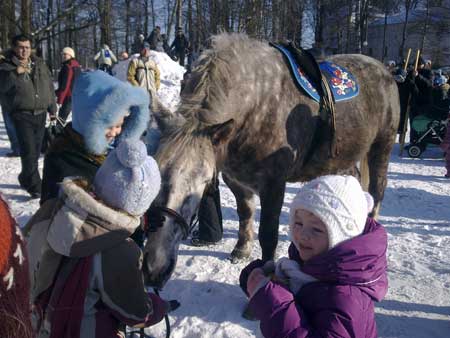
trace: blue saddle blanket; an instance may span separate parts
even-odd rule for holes
[[[329,61],[323,61],[319,63],[320,70],[327,80],[331,89],[333,96],[335,102],[352,99],[359,94],[359,87],[354,77],[347,69]],[[278,49],[287,57],[295,78],[299,86],[313,99],[318,102],[320,101],[320,95],[314,87],[300,66],[296,62],[295,58],[289,50],[282,46],[276,44],[276,48]]]

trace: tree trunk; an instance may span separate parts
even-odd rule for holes
[[[192,0],[188,0],[188,7],[187,16],[188,30],[189,40],[189,44],[191,48],[191,50],[194,45],[194,32],[192,18]]]
[[[411,0],[405,0],[405,5],[404,3],[405,9],[405,20],[403,25],[402,34],[402,39],[399,50],[399,55],[402,59],[403,57],[403,53],[405,46],[407,32],[407,28],[409,17],[409,13],[411,6]]]
[[[46,36],[47,34],[47,63],[49,67],[49,68],[52,72],[54,66],[53,59],[53,55],[51,40],[50,33],[51,35],[51,30],[48,30]],[[52,19],[53,9],[53,0],[48,0],[47,3],[47,16],[46,20],[48,26],[49,25]]]
[[[147,37],[149,33],[149,28],[148,30],[149,24],[149,11],[148,0],[144,0],[143,2],[144,10],[144,36]],[[154,15],[153,12],[152,15]],[[154,20],[153,23],[154,25]]]
[[[125,0],[125,7],[126,5],[125,12],[125,49],[128,53],[130,50],[130,10],[131,0]]]
[[[151,0],[151,4],[152,18],[152,24],[153,30],[156,26],[156,19],[154,5],[154,0]]]
[[[386,47],[386,43],[387,25],[388,12],[388,8],[387,1],[389,0],[384,0],[384,19],[383,36],[382,53],[381,62],[384,63],[386,57],[386,53],[385,51]]]
[[[30,35],[31,31],[32,31],[31,22],[31,4],[32,6],[31,0],[21,0],[21,17],[20,15],[21,20],[22,32],[23,34]]]
[[[168,38],[170,36],[176,11],[177,11],[177,2],[175,2],[175,3],[170,14],[170,17],[168,23],[167,34]],[[170,6],[170,0],[168,3],[168,12],[170,9],[169,4]],[[175,1],[180,1],[178,0],[177,0]]]
[[[1,16],[0,14],[1,37],[0,46],[5,49],[9,47],[11,40],[14,36],[16,32],[15,15],[15,0],[3,0],[0,5],[0,10]]]
[[[429,0],[427,0],[426,3],[426,14],[422,37],[421,41],[421,45],[420,50],[421,48],[421,53],[423,52],[425,44],[427,32],[428,31],[429,19],[429,6],[430,8]]]
[[[349,53],[350,46],[351,32],[352,21],[353,9],[353,5],[352,0],[348,0],[348,10],[347,25],[346,44],[345,49],[345,53]]]
[[[178,30],[178,27],[182,27],[183,23],[182,22],[182,0],[176,0],[176,26]]]
[[[356,52],[357,54],[361,54],[362,49],[361,48],[361,0],[356,0],[355,17],[355,30]]]
[[[315,47],[320,48],[324,47],[323,46],[323,32],[325,17],[325,7],[323,1],[324,0],[318,0],[316,3],[316,15],[315,36]],[[339,37],[340,32],[339,28],[337,32],[337,33]],[[340,21],[338,21],[338,24],[340,24]],[[339,43],[338,41],[338,47],[339,45],[340,41]]]
[[[100,41],[101,45],[106,44],[111,47],[111,0],[98,0],[98,10],[100,18]]]

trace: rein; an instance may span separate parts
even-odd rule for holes
[[[149,232],[155,232],[164,225],[165,218],[164,214],[173,218],[175,223],[179,224],[183,233],[182,239],[185,240],[187,239],[193,227],[189,225],[186,221],[179,213],[174,210],[167,207],[159,206],[151,206],[147,213],[148,223],[146,228],[144,231],[147,236]]]

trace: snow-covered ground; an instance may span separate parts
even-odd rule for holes
[[[450,180],[444,178],[445,169],[441,151],[436,148],[427,149],[423,159],[398,158],[398,143],[394,149],[389,167],[388,184],[381,212],[380,222],[386,226],[389,236],[389,250],[388,255],[390,288],[386,299],[376,305],[376,315],[380,337],[424,338],[429,337],[450,337]],[[187,241],[180,246],[179,259],[175,273],[162,292],[163,298],[180,300],[182,306],[170,315],[173,338],[226,338],[261,337],[257,323],[242,319],[241,314],[247,300],[238,285],[239,273],[246,263],[232,265],[227,259],[236,241],[238,225],[235,200],[229,189],[221,182],[221,198],[224,223],[224,240],[215,247],[191,247]],[[4,154],[10,150],[3,122],[0,116],[0,191],[9,200],[13,213],[20,224],[24,225],[38,207],[37,200],[29,200],[27,193],[20,189],[17,180],[21,161],[17,158],[7,159]],[[164,88],[159,95],[166,96],[166,104],[173,108],[177,103],[182,70],[175,63],[163,55],[158,54]],[[278,255],[286,255],[288,244],[288,207],[300,184],[289,184],[286,190],[284,207],[281,216]],[[155,337],[165,337],[166,332],[164,322],[145,331]],[[254,243],[253,259],[260,256],[259,243]],[[254,228],[257,233],[258,225],[257,220]]]

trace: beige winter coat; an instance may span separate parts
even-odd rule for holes
[[[135,86],[143,87],[153,96],[160,87],[160,72],[157,65],[154,61],[149,58],[146,61],[143,57],[139,57],[130,61],[128,68],[127,78],[130,83]]]

